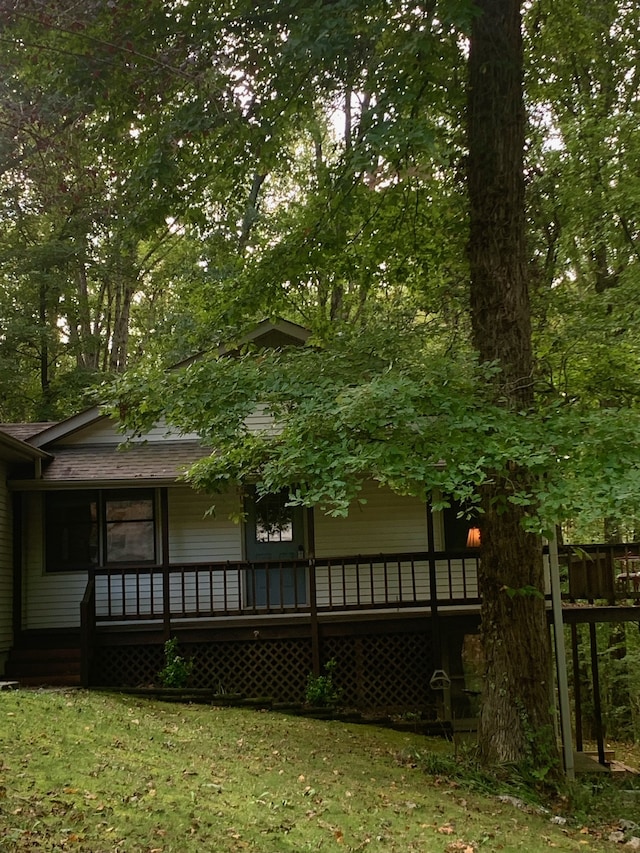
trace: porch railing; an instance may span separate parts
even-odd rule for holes
[[[430,606],[435,593],[439,606],[478,603],[477,556],[468,552],[418,552],[407,554],[383,554],[372,556],[349,556],[285,561],[169,564],[162,566],[101,567],[94,570],[90,579],[93,583],[93,603],[85,605],[98,623],[135,621],[140,622],[248,615],[281,614],[380,609],[395,609]]]
[[[478,554],[467,551],[425,552],[345,556],[266,562],[183,563],[160,566],[99,567],[92,572],[83,603],[86,619],[93,623],[158,621],[255,615],[385,609],[390,610],[432,606],[435,601],[439,607],[479,604],[478,577]],[[640,603],[640,545],[599,545],[562,546],[559,552],[564,599],[616,602],[630,600]]]
[[[559,558],[564,598],[573,601],[605,601],[611,605],[625,601],[640,602],[640,543],[628,543],[626,544],[601,544],[565,545],[559,548]]]

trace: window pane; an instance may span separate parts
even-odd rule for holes
[[[85,570],[98,563],[97,493],[83,491],[79,492],[52,493],[46,494],[45,507],[46,566],[47,572],[60,571]]]
[[[293,508],[285,505],[288,499],[286,491],[273,495],[265,495],[256,502],[256,521],[255,536],[256,542],[289,542],[293,540]]]
[[[135,499],[108,499],[106,505],[106,518],[107,522],[114,521],[130,521],[153,520],[153,502],[151,498],[147,497]]]
[[[155,558],[154,496],[147,491],[131,497],[124,497],[122,493],[105,499],[105,513],[106,563],[139,562],[153,562]]]
[[[106,529],[106,540],[107,562],[146,562],[153,561],[155,552],[154,545],[154,527],[153,522],[143,522],[108,523]]]

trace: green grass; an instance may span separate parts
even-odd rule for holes
[[[600,839],[603,831],[575,820],[562,827],[551,824],[548,816],[531,813],[501,802],[479,777],[457,772],[452,746],[445,741],[364,726],[289,717],[275,713],[192,705],[183,706],[118,695],[70,691],[21,691],[0,693],[0,851],[72,851],[96,853],[174,853],[244,851],[279,853],[310,851],[370,851],[374,853],[449,853],[479,851],[613,850],[615,846]]]

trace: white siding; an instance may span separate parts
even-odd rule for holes
[[[80,445],[85,444],[96,445],[118,445],[126,439],[126,435],[118,431],[116,420],[106,418],[98,421],[59,441],[60,445]],[[187,440],[198,440],[198,436],[194,434],[182,434],[170,430],[165,422],[161,421],[140,439],[135,440],[154,442],[168,440],[176,440],[180,438]]]
[[[367,503],[353,505],[347,518],[332,518],[315,511],[315,550],[317,558],[351,555],[375,556],[382,553],[397,554],[426,551],[428,547],[425,504],[416,498],[398,495],[371,482],[361,492]],[[398,602],[417,599],[426,600],[429,594],[429,574],[427,561],[396,560],[386,564],[376,562],[372,567],[365,561],[359,564],[342,564],[317,568],[317,594],[318,606],[332,605],[366,603]]]
[[[169,561],[175,563],[238,561],[242,559],[242,526],[230,519],[228,515],[240,513],[240,502],[238,496],[231,494],[211,496],[197,493],[187,487],[169,489],[168,497],[169,531],[170,548]],[[211,505],[215,505],[215,513],[210,515],[206,514]]]
[[[12,617],[13,563],[12,548],[12,523],[11,502],[6,483],[6,465],[0,461],[0,672],[3,671],[5,657],[13,642]]]
[[[60,439],[58,443],[65,446],[76,446],[85,444],[94,445],[117,445],[125,441],[127,436],[119,431],[117,421],[110,418],[104,418],[70,435]],[[198,441],[200,437],[195,433],[181,433],[174,428],[169,427],[165,421],[161,420],[147,433],[140,438],[134,438],[133,441],[160,442],[168,440],[174,441],[181,439],[192,441]],[[279,432],[271,415],[267,413],[264,406],[258,406],[255,411],[244,420],[250,432],[263,433],[274,435]]]
[[[24,541],[23,625],[27,629],[77,627],[80,623],[80,604],[86,588],[87,580],[87,572],[44,573],[43,535],[43,496],[38,494],[25,494],[24,528],[27,532]]]
[[[315,511],[315,547],[317,557],[337,555],[372,555],[382,553],[402,553],[425,551],[428,547],[425,504],[416,498],[397,495],[387,489],[378,487],[373,482],[363,490],[362,495],[367,501],[365,505],[354,504],[347,518],[332,518]]]
[[[317,605],[321,608],[330,605],[334,607],[357,605],[378,605],[387,603],[391,606],[396,603],[407,602],[428,601],[430,592],[429,581],[429,567],[426,561],[412,561],[408,559],[401,559],[388,562],[374,562],[369,563],[365,560],[354,563],[332,563],[329,567],[321,563],[316,568]]]
[[[281,432],[281,428],[277,425],[272,415],[266,411],[266,406],[262,405],[256,407],[255,411],[250,415],[246,417],[244,421],[245,425],[251,433],[262,433],[271,436],[277,435]]]
[[[478,596],[478,590],[477,569],[475,559],[454,559],[447,561],[439,560],[436,564],[436,583],[437,595],[440,600],[474,598]]]
[[[370,484],[362,492],[368,503],[354,506],[346,519],[333,519],[316,512],[315,519],[316,556],[320,558],[344,555],[374,556],[382,553],[399,555],[426,551],[428,547],[427,509],[424,503],[415,498],[396,495],[389,490]],[[342,603],[349,605],[369,601],[375,604],[384,601],[386,593],[390,602],[414,600],[426,601],[429,597],[429,567],[425,560],[412,562],[406,558],[385,563],[375,562],[372,567],[365,562],[317,568],[317,593],[319,606]],[[437,560],[436,579],[438,596],[443,599],[459,599],[478,596],[475,561],[458,559],[449,561]],[[435,550],[444,548],[442,513],[433,513]]]

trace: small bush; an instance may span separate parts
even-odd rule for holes
[[[325,671],[325,675],[315,676],[309,673],[305,695],[305,700],[308,705],[325,707],[335,705],[340,699],[341,692],[335,685],[333,681],[333,674],[337,664],[336,659],[331,659],[324,667]]]
[[[163,687],[172,688],[184,688],[187,684],[191,675],[193,667],[192,661],[186,661],[178,652],[178,642],[176,638],[172,638],[166,642],[164,646],[165,662],[165,667],[157,674]]]

